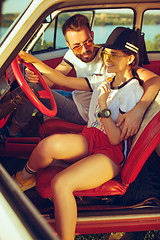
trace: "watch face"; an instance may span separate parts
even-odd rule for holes
[[[108,117],[110,116],[110,111],[106,110],[104,113],[105,116]]]

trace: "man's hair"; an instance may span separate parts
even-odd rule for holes
[[[74,15],[68,19],[66,21],[63,25],[62,28],[63,35],[66,36],[66,32],[69,31],[79,31],[83,29],[85,27],[87,27],[91,33],[91,26],[90,26],[88,18],[85,16],[80,14],[76,14]]]

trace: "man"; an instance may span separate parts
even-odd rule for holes
[[[69,48],[62,61],[55,69],[66,75],[74,68],[78,77],[86,77],[93,74],[103,74],[102,62],[99,57],[99,51],[98,47],[94,46],[93,43],[94,34],[91,30],[88,20],[84,15],[76,14],[70,18],[64,23],[63,28],[63,33],[66,40],[66,43]],[[160,88],[160,77],[153,73],[145,69],[141,68],[137,68],[137,73],[140,79],[144,80],[144,87],[145,91],[144,95],[141,100],[134,109],[127,113],[123,115],[121,119],[118,120],[117,125],[123,124],[123,127],[121,137],[122,139],[135,134],[138,130],[140,124],[142,120],[144,114],[148,107],[155,97],[158,92]],[[73,100],[67,98],[53,91],[53,95],[55,99],[57,106],[58,111],[56,116],[68,121],[80,124],[85,125],[88,119],[88,109],[90,101],[90,94],[83,92],[77,92],[77,91],[73,93]],[[19,105],[14,114],[13,120],[9,130],[10,135],[16,135],[19,131],[21,127],[25,126],[26,123],[28,123],[31,117],[34,107],[31,103],[28,103],[24,105]],[[32,86],[35,90],[39,90],[39,85],[34,83],[38,82],[37,76],[34,75],[31,71],[27,70],[26,74],[28,80],[34,85]],[[45,80],[49,87],[53,87],[51,83],[46,77]],[[2,104],[0,102],[0,109]]]

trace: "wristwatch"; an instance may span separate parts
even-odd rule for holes
[[[102,112],[99,112],[98,115],[99,118],[109,118],[111,114],[111,111],[108,109],[103,109]]]

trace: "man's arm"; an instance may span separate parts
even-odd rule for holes
[[[68,74],[72,69],[72,67],[67,63],[63,60],[62,61],[55,69],[56,70],[60,72],[65,75],[69,75]]]
[[[158,92],[160,89],[160,76],[159,76],[152,72],[146,69],[142,68],[138,68],[137,72],[139,76],[139,78],[143,80],[144,95],[143,96],[140,102],[142,101],[145,109],[145,112],[149,106],[156,96]]]
[[[144,88],[144,94],[141,99],[132,110],[122,115],[121,116],[117,121],[117,126],[121,126],[123,122],[121,137],[121,141],[122,139],[126,139],[130,136],[132,136],[137,133],[138,130],[144,115],[149,106],[156,96],[158,92],[160,89],[160,77],[152,72],[143,68],[138,68],[137,71],[138,74],[140,79],[142,79],[144,82],[143,86]]]

